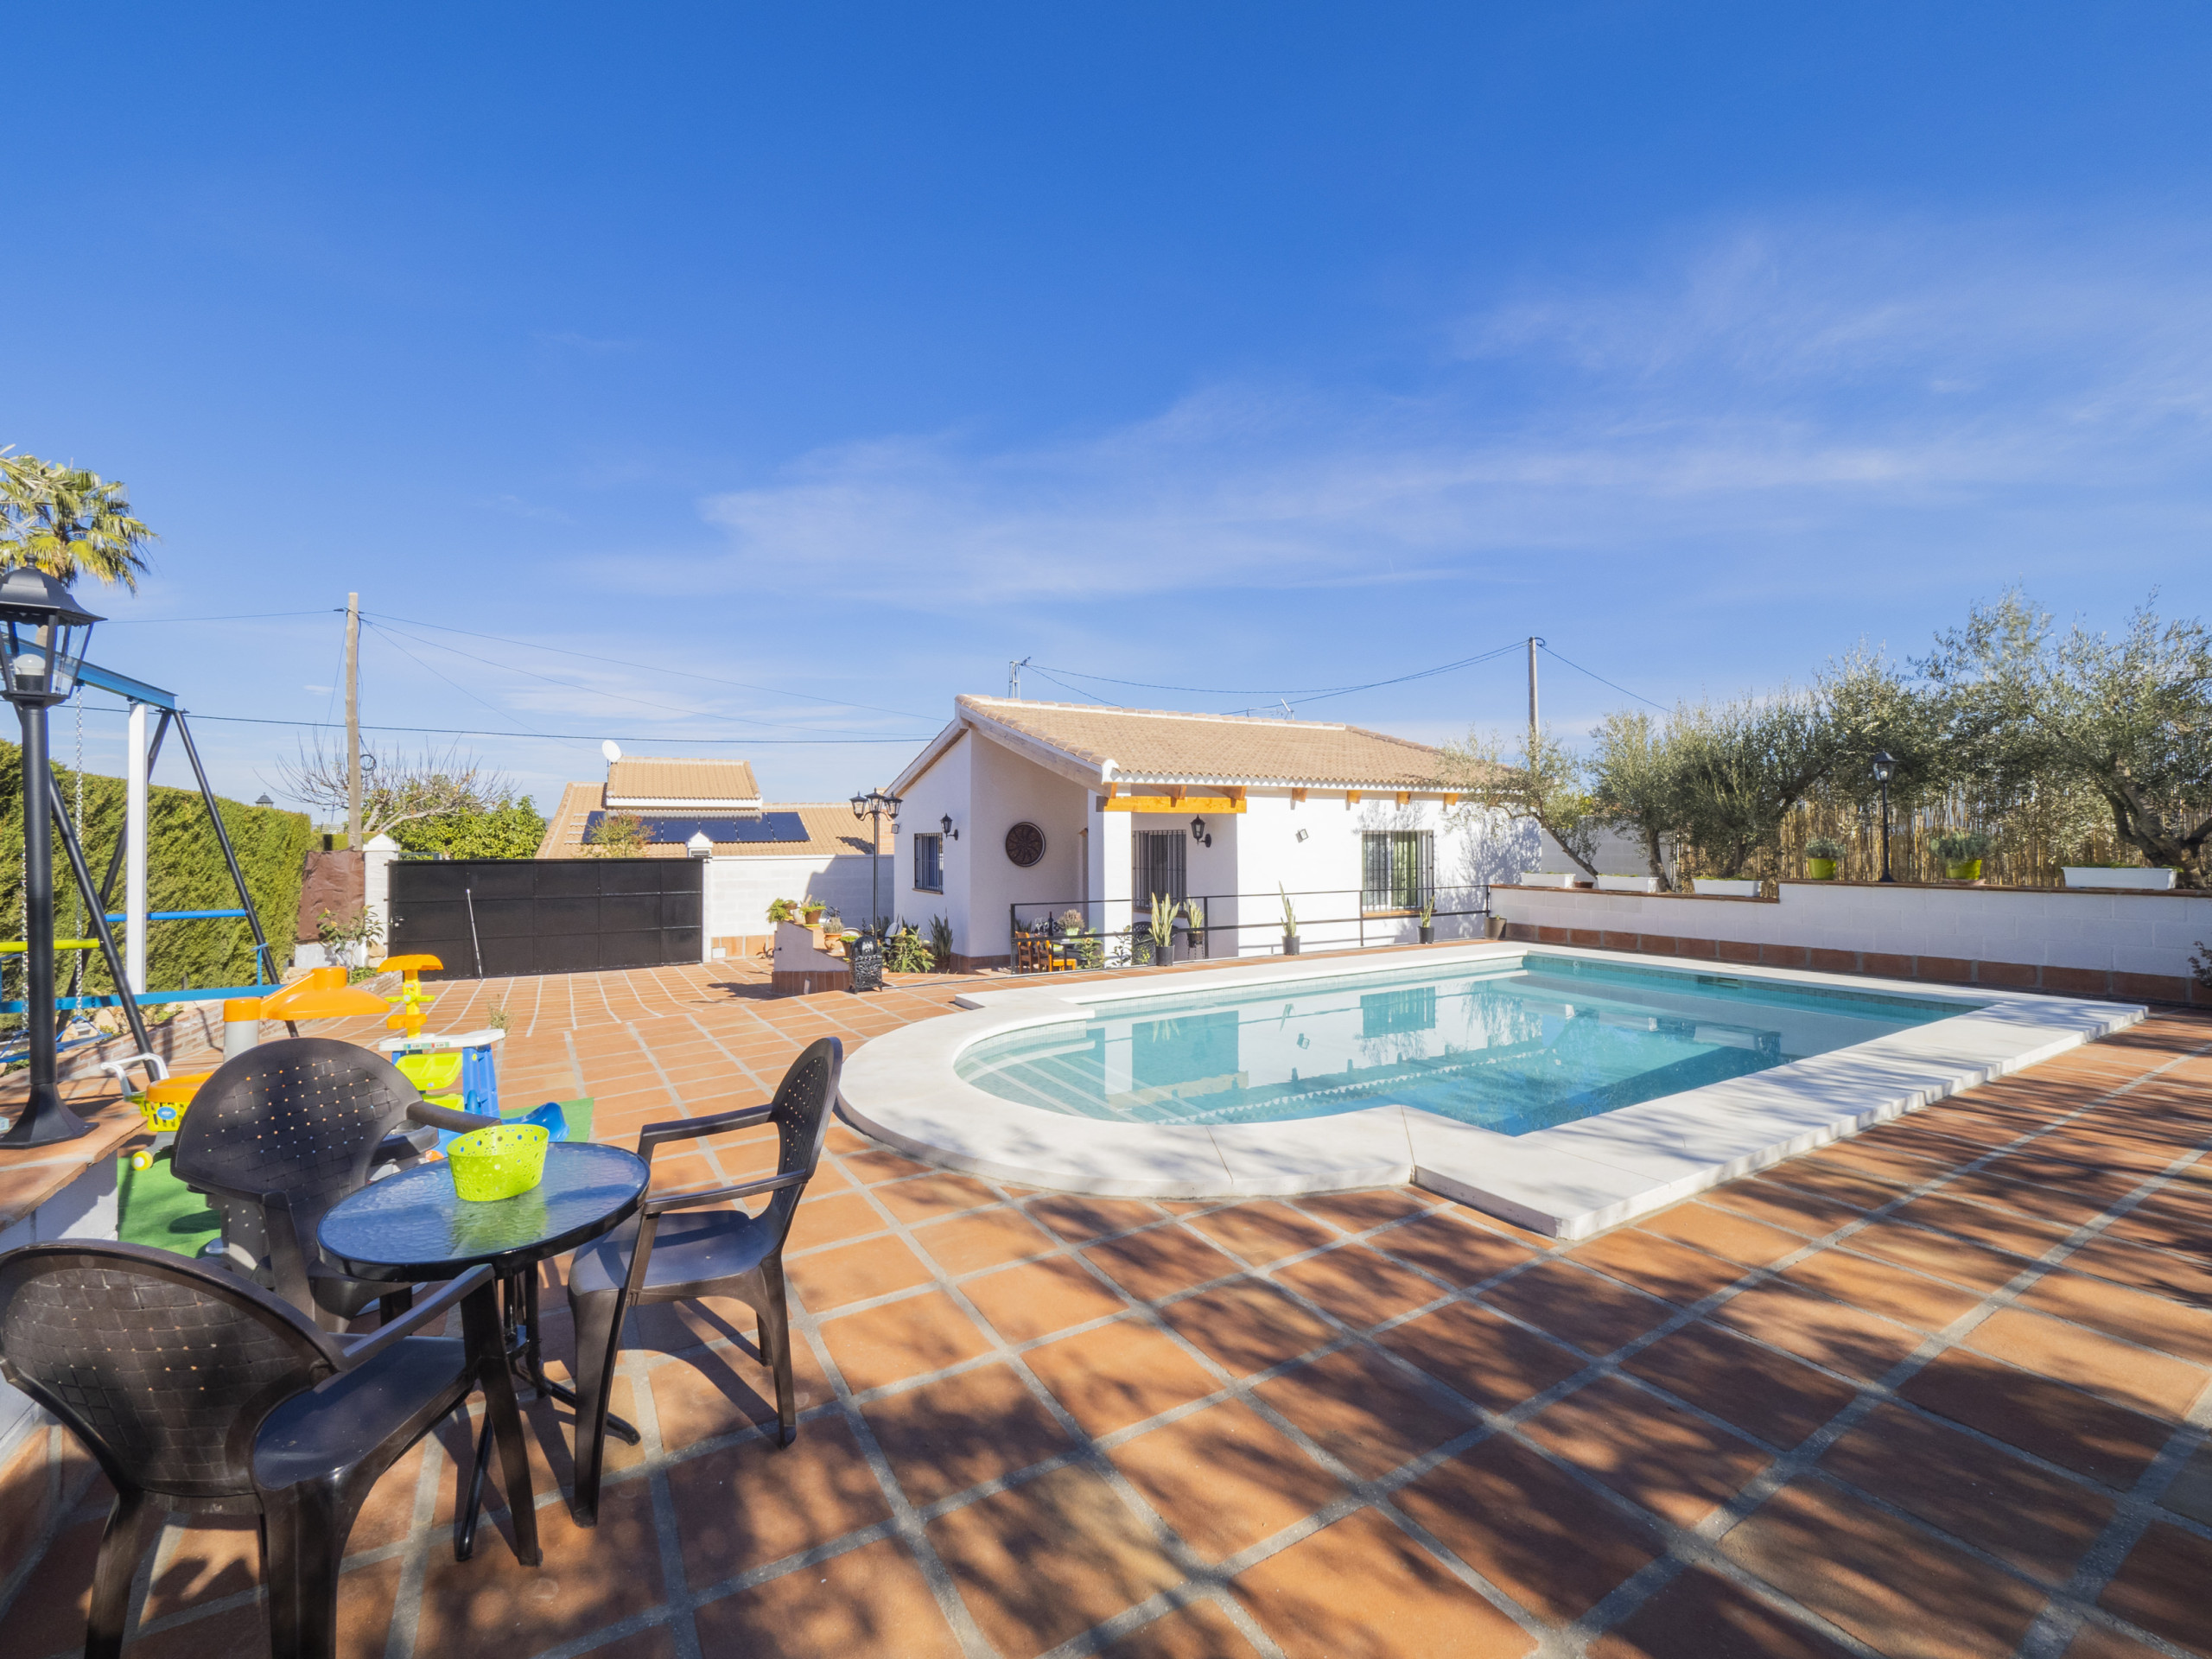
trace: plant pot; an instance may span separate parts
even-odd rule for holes
[[[1557,873],[1525,871],[1521,873],[1518,885],[1535,887],[1572,888],[1576,885],[1576,879],[1571,873]]]
[[[1419,929],[1419,942],[1425,944],[1433,944],[1434,940],[1434,927],[1433,923],[1421,925]]]
[[[2064,867],[2065,884],[2069,887],[2101,887],[2153,891],[2169,890],[2176,887],[2176,871],[2163,868],[2138,868]]]
[[[1695,893],[1701,896],[1722,896],[1743,898],[1757,898],[1759,894],[1761,883],[1758,880],[1694,878],[1694,887]]]
[[[1809,858],[1806,860],[1807,879],[1816,880],[1834,880],[1837,876],[1839,861],[1834,859]]]
[[[1296,955],[1300,953],[1300,940],[1298,936],[1286,934],[1283,940],[1283,955]]]
[[[1656,893],[1658,890],[1658,878],[1650,875],[1600,874],[1595,879],[1599,891],[1645,893]]]
[[[1980,878],[1982,860],[1977,858],[1965,861],[1950,861],[1946,862],[1946,880],[1965,882],[1978,881]]]

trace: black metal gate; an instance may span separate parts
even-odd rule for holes
[[[699,961],[702,958],[703,863],[686,858],[396,861],[390,867],[391,955],[426,952],[438,956],[446,966],[429,978],[499,977],[648,967]]]

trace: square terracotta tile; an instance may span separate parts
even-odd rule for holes
[[[1808,1242],[1866,1219],[1866,1212],[1857,1206],[1839,1202],[1763,1177],[1750,1177],[1713,1190],[1702,1201],[1774,1227],[1802,1235]]]
[[[2212,1309],[2133,1291],[2104,1281],[2072,1273],[2055,1272],[2039,1280],[2018,1298],[2017,1305],[2085,1325],[2198,1364],[2212,1363]]]
[[[2011,1211],[1973,1204],[1940,1192],[1915,1200],[1894,1212],[1894,1219],[1931,1228],[2032,1259],[2042,1255],[2071,1230],[2070,1227],[2040,1222]]]
[[[781,1659],[843,1659],[875,1651],[917,1659],[959,1659],[961,1646],[913,1559],[900,1543],[887,1538],[700,1606],[693,1613],[701,1651],[709,1656],[775,1653]]]
[[[1450,1573],[1379,1512],[1360,1510],[1244,1571],[1231,1586],[1254,1618],[1291,1659],[1433,1659],[1448,1653],[1455,1659],[1518,1659],[1535,1647],[1535,1638]]]
[[[941,1170],[875,1187],[873,1196],[908,1226],[989,1207],[1001,1202],[997,1193],[983,1182],[969,1176]]]
[[[1719,1207],[1692,1202],[1637,1221],[1639,1230],[1691,1245],[1744,1266],[1764,1267],[1806,1246],[1806,1239]]]
[[[1844,1374],[1870,1380],[1882,1376],[1914,1351],[1925,1338],[1921,1332],[1777,1281],[1742,1294],[1715,1311],[1713,1320]]]
[[[1940,1423],[1897,1407],[1884,1404],[1823,1454],[1821,1469],[1969,1541],[1976,1543],[2050,1583],[2063,1585],[2114,1512],[2112,1500]]]
[[[1144,1523],[1098,1473],[1071,1465],[950,1512],[928,1523],[928,1535],[982,1633],[1006,1659],[1030,1659],[1180,1581],[1184,1575]]]
[[[1478,1418],[1465,1406],[1429,1387],[1375,1350],[1356,1347],[1335,1351],[1269,1380],[1255,1390],[1256,1395],[1362,1479],[1373,1479],[1477,1427]]]
[[[2212,1630],[2207,1627],[2205,1587],[2212,1580],[2212,1545],[2176,1526],[2158,1522],[2146,1531],[2099,1597],[2099,1605],[2139,1626],[2193,1652],[2212,1655]]]
[[[1671,1306],[1563,1258],[1545,1262],[1491,1286],[1481,1294],[1484,1301],[1592,1355],[1603,1355],[1648,1332],[1677,1313]]]
[[[807,1422],[790,1447],[779,1448],[768,1439],[756,1439],[674,1464],[665,1476],[679,1523],[686,1581],[702,1587],[831,1541],[845,1533],[888,1519],[892,1510],[855,1436],[842,1417],[831,1413]]]
[[[653,1367],[648,1375],[662,1445],[667,1451],[678,1451],[698,1441],[776,1421],[773,1376],[749,1354],[702,1351]],[[792,1367],[796,1408],[803,1413],[830,1401],[835,1395],[808,1344],[795,1335]],[[616,1440],[609,1440],[605,1455],[609,1468],[626,1467],[643,1454]],[[620,1378],[610,1405],[618,1414],[626,1414],[619,1398],[623,1382],[635,1387],[635,1379]],[[570,1471],[564,1463],[561,1472],[565,1479]]]
[[[863,1414],[908,1498],[922,1506],[1069,1451],[1074,1442],[1007,1363],[995,1363],[877,1398],[862,1406]]]
[[[239,1654],[267,1651],[269,1643],[265,1617],[259,1605],[245,1605],[162,1631],[137,1631],[126,1637],[132,1659],[231,1659]],[[387,1560],[359,1567],[340,1577],[337,1597],[337,1651],[341,1659],[380,1659],[385,1651],[403,1563]]]
[[[1003,1206],[969,1216],[934,1222],[916,1230],[912,1240],[946,1273],[957,1276],[1032,1258],[1056,1249],[1059,1242],[1038,1226],[1016,1207]]]
[[[1216,1391],[1218,1385],[1212,1376],[1169,1337],[1135,1319],[1126,1319],[1027,1350],[1023,1357],[1033,1371],[1086,1433],[1100,1438]]]
[[[1136,1233],[1089,1247],[1084,1255],[1137,1300],[1150,1300],[1172,1295],[1243,1272],[1238,1263],[1213,1246],[1177,1226]]]
[[[1581,1370],[1587,1362],[1573,1351],[1514,1325],[1491,1309],[1459,1302],[1393,1327],[1378,1337],[1380,1344],[1487,1409],[1503,1413]]]
[[[542,1506],[536,1517],[544,1560],[537,1568],[518,1562],[503,1510],[480,1525],[472,1560],[456,1563],[448,1547],[429,1549],[417,1618],[416,1652],[534,1652],[644,1612],[658,1604],[663,1595],[650,1483],[641,1479],[611,1483],[603,1488],[596,1527],[586,1529],[575,1524],[565,1503]]]
[[[800,1253],[888,1230],[888,1225],[860,1193],[848,1190],[806,1198],[798,1207],[785,1245],[787,1263]]]
[[[1663,1547],[1658,1528],[1633,1518],[1537,1453],[1500,1435],[1440,1464],[1396,1493],[1397,1505],[1475,1570],[1529,1610],[1554,1621],[1572,1620],[1653,1560]]]
[[[1890,1265],[1831,1249],[1818,1253],[1785,1271],[1784,1280],[1923,1331],[1939,1331],[1980,1304],[1978,1294]]]
[[[1986,1294],[2005,1287],[2031,1265],[2018,1256],[1908,1224],[1883,1221],[1860,1230],[1831,1249],[1872,1256]]]
[[[2022,1309],[2010,1308],[1997,1312],[1967,1335],[1966,1344],[1980,1352],[2085,1389],[2131,1409],[2180,1421],[2212,1378],[2204,1367],[2140,1348],[2094,1331]]]
[[[819,1314],[836,1307],[899,1292],[929,1282],[932,1277],[930,1268],[899,1238],[889,1236],[838,1245],[787,1260],[786,1280],[810,1313]]]
[[[1940,1356],[1906,1382],[1899,1392],[1908,1401],[2075,1471],[2122,1489],[2133,1484],[2168,1439],[2170,1426],[2059,1383],[1956,1348]]]
[[[1287,1256],[1317,1249],[1334,1240],[1333,1230],[1280,1201],[1264,1200],[1214,1211],[1188,1224],[1251,1266],[1261,1267]]]
[[[1743,1276],[1742,1266],[1664,1237],[1624,1227],[1573,1248],[1569,1258],[1648,1293],[1681,1305],[1693,1304]]]
[[[1605,1376],[1558,1401],[1522,1426],[1528,1437],[1590,1471],[1607,1485],[1684,1529],[1695,1527],[1767,1465],[1770,1456],[1751,1442],[1618,1376]]]
[[[880,1147],[872,1147],[868,1150],[841,1155],[839,1161],[846,1175],[861,1185],[872,1185],[897,1179],[932,1173],[928,1166]]]
[[[2063,1659],[2164,1659],[2164,1649],[2156,1649],[2093,1623],[2085,1624],[2063,1655]]]
[[[1799,1362],[1707,1324],[1695,1324],[1667,1335],[1624,1363],[1624,1371],[1652,1382],[1756,1438],[1783,1449],[1792,1448],[1853,1400],[1855,1389]]]
[[[2007,1659],[2044,1605],[2046,1596],[2031,1586],[1821,1482],[1802,1480],[1784,1489],[1719,1541],[1725,1554],[1878,1651],[1891,1655]]]
[[[1202,1559],[1216,1563],[1282,1530],[1339,1496],[1344,1489],[1300,1448],[1242,1402],[1227,1400],[1123,1442],[1111,1452],[1112,1460],[1166,1522]]]
[[[1291,1360],[1332,1340],[1336,1332],[1272,1286],[1249,1278],[1236,1280],[1166,1306],[1160,1313],[1165,1323],[1235,1376],[1246,1376]]]
[[[2212,1263],[2100,1236],[2080,1248],[2064,1260],[2066,1268],[2088,1274],[2152,1294],[2170,1297],[2201,1307],[2212,1306]]]
[[[858,1393],[957,1364],[991,1351],[994,1344],[945,1293],[932,1291],[823,1323],[821,1338],[849,1387]]]
[[[1276,1270],[1272,1278],[1349,1325],[1363,1328],[1390,1320],[1440,1299],[1445,1294],[1432,1281],[1365,1247],[1355,1244],[1336,1248]]]
[[[964,1281],[960,1289],[1007,1341],[1019,1344],[1122,1312],[1128,1304],[1073,1259],[1059,1257],[1012,1267]]]
[[[1186,1604],[1118,1640],[1103,1649],[1100,1659],[1258,1659],[1259,1653],[1229,1616],[1216,1604],[1202,1600]]]
[[[1680,1574],[1588,1648],[1589,1659],[1846,1659],[1850,1651],[1714,1573],[1695,1567]]]
[[[1471,1224],[1447,1212],[1432,1212],[1386,1230],[1366,1240],[1368,1244],[1438,1277],[1455,1287],[1464,1287],[1529,1262],[1536,1253],[1533,1249],[1497,1231]]]
[[[1344,1233],[1355,1235],[1425,1212],[1437,1205],[1435,1197],[1414,1187],[1394,1187],[1299,1198],[1293,1201],[1300,1211],[1321,1220]]]
[[[191,1516],[189,1524],[177,1529],[168,1560],[149,1580],[140,1621],[157,1620],[193,1607],[256,1589],[260,1584],[258,1531],[251,1517]],[[147,1524],[141,1535],[149,1541],[156,1535],[152,1525]]]
[[[1161,1222],[1166,1212],[1159,1206],[1142,1200],[1098,1198],[1082,1195],[1061,1194],[1028,1202],[1024,1206],[1031,1216],[1065,1241],[1078,1243]]]

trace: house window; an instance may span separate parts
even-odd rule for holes
[[[944,836],[940,834],[917,834],[912,836],[913,852],[913,887],[919,892],[943,893],[943,850]]]
[[[1363,836],[1363,869],[1362,909],[1367,912],[1415,912],[1433,901],[1433,835],[1431,831],[1367,833]]]

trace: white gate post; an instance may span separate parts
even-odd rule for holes
[[[143,994],[147,988],[148,915],[148,833],[149,792],[147,721],[149,705],[136,701],[130,703],[126,748],[125,913],[124,965],[126,980],[133,994]]]

